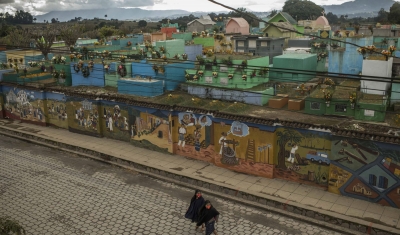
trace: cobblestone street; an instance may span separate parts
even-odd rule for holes
[[[20,222],[29,234],[99,234],[137,234],[160,235],[171,234],[175,235],[198,234],[202,233],[194,231],[194,224],[183,218],[193,191],[188,189],[154,179],[129,171],[91,160],[76,157],[57,151],[12,139],[0,135],[0,216],[10,216]],[[339,234],[308,224],[213,197],[203,196],[211,201],[221,214],[217,228],[218,234],[234,235],[239,234]]]

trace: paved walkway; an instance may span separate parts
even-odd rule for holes
[[[217,167],[209,163],[190,159],[180,156],[160,153],[132,146],[130,143],[104,138],[99,138],[72,133],[67,130],[44,127],[23,123],[0,120],[0,134],[2,129],[13,129],[14,131],[25,132],[60,142],[85,148],[100,152],[126,160],[134,162],[161,170],[196,179],[237,190],[241,190],[253,195],[282,202],[282,203],[294,205],[320,212],[323,211],[339,218],[346,218],[350,221],[358,219],[368,222],[369,226],[373,224],[380,224],[390,229],[391,233],[396,234],[400,234],[400,209],[388,207],[384,207],[378,204],[338,195],[313,187],[279,179],[270,179],[238,173],[222,168]]]

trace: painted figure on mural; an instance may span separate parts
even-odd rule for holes
[[[193,135],[194,135],[194,140],[195,150],[195,154],[196,156],[198,152],[200,152],[201,147],[200,143],[201,133],[201,125],[196,125],[196,128]]]
[[[181,124],[181,125],[178,131],[179,138],[178,145],[178,150],[180,150],[180,146],[182,147],[182,151],[184,151],[185,143],[185,136],[187,132],[187,131],[184,124]]]
[[[186,114],[184,115],[183,116],[183,120],[182,118],[181,123],[185,125],[186,126],[191,126],[195,125],[196,120],[194,114]]]
[[[136,123],[133,125],[131,125],[131,138],[135,138],[133,137],[137,135],[136,127]]]
[[[294,163],[295,158],[295,154],[298,149],[298,148],[297,144],[294,144],[291,149],[289,157],[287,160],[289,162]]]
[[[226,148],[228,145],[226,141],[227,140],[226,136],[227,138],[227,135],[224,131],[223,133],[222,131],[221,136],[219,140],[219,143],[221,146],[219,154],[222,156],[224,148]]]

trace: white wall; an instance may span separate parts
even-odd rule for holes
[[[362,73],[363,76],[374,76],[374,78],[364,78],[361,82],[361,91],[364,93],[382,95],[386,95],[388,90],[390,87],[390,79],[392,75],[393,58],[389,58],[389,61],[375,60],[363,60]],[[373,81],[368,81],[371,80],[380,80],[385,82]]]

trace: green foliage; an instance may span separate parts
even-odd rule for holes
[[[388,18],[389,22],[395,24],[399,24],[400,22],[400,4],[399,2],[395,2],[390,8],[389,15],[388,13]]]
[[[114,26],[105,26],[99,29],[99,34],[103,37],[108,37],[114,35],[117,31]]]
[[[272,10],[268,16],[268,17],[272,17],[276,15],[278,12],[279,11],[275,9],[273,10]]]
[[[25,229],[20,225],[18,221],[14,220],[9,217],[0,217],[0,234],[3,235],[9,235],[13,234],[18,235],[26,234]]]
[[[138,22],[138,26],[142,28],[146,27],[147,25],[147,21],[143,20],[141,20]]]
[[[17,10],[14,15],[9,14],[8,12],[4,13],[0,13],[0,22],[5,22],[11,24],[32,24],[34,20],[33,16],[28,12],[26,12],[22,10]]]
[[[315,19],[320,16],[321,16],[324,9],[320,6],[316,5],[314,2],[305,0],[287,0],[284,5],[282,11],[287,13],[291,15],[294,19],[298,20],[302,20]]]

